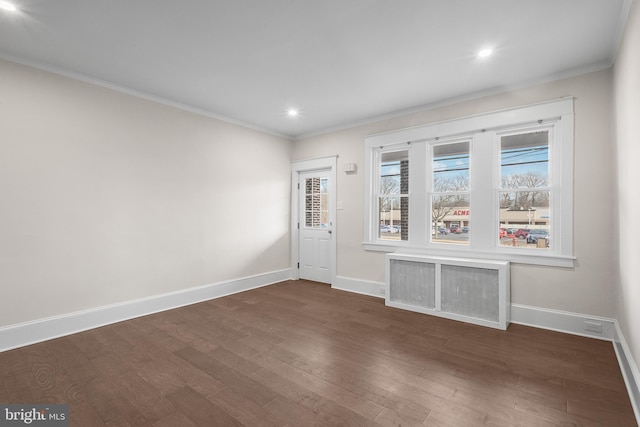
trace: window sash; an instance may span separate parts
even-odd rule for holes
[[[399,243],[408,243],[408,238],[410,231],[410,215],[408,211],[411,205],[409,198],[409,184],[410,180],[406,171],[411,172],[410,151],[407,145],[399,147],[390,147],[386,149],[378,149],[376,159],[376,175],[375,179],[377,186],[375,190],[377,202],[375,209],[375,219],[374,223],[379,225],[371,232],[375,240],[382,241],[393,241]],[[390,179],[388,186],[383,185],[383,177],[397,177],[397,187]],[[397,199],[397,207],[392,201],[392,206],[388,206],[388,210],[383,210],[384,200]],[[393,230],[382,230],[383,226],[393,227]],[[386,171],[385,167],[390,167]]]

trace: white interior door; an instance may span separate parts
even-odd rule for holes
[[[298,172],[298,221],[298,226],[299,278],[326,283],[331,283],[331,261],[333,233],[333,220],[331,216],[331,192],[333,187],[330,170],[321,170],[308,172]]]

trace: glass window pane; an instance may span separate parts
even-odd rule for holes
[[[380,178],[380,195],[403,194],[408,194],[408,150],[382,153],[381,157]]]
[[[305,226],[308,227],[312,227],[313,225],[313,196],[309,195],[305,195]]]
[[[465,245],[469,245],[470,229],[469,193],[470,189],[469,173],[470,169],[470,141],[463,141],[441,144],[433,146],[433,163],[432,190],[434,194],[431,198],[431,241]]]
[[[322,193],[324,194],[328,193],[328,178],[323,177],[321,178],[320,179],[320,193]]]
[[[399,150],[401,151],[385,152],[381,153],[380,175],[379,188],[379,225],[378,238],[382,240],[408,240],[409,224],[409,200],[408,196],[409,188],[409,167],[408,150]]]
[[[455,143],[438,145],[433,147],[433,192],[469,191],[469,141]]]
[[[500,192],[500,211],[499,215],[500,227],[498,238],[501,246],[512,246],[522,248],[532,248],[545,249],[551,247],[551,237],[549,233],[551,227],[550,204],[550,191],[521,191]]]
[[[512,135],[501,136],[501,184],[503,189],[510,189],[544,187],[549,186],[549,130]]]
[[[551,225],[550,211],[549,170],[549,129],[532,132],[502,136],[500,140],[501,144],[501,188],[507,190],[499,193],[499,224],[500,228],[497,237],[501,246],[511,246],[521,248],[530,248],[547,249],[551,244],[549,233]]]
[[[320,228],[328,228],[329,220],[329,212],[328,207],[329,203],[328,184],[328,178],[324,177],[320,179]]]
[[[436,242],[468,245],[471,232],[470,223],[469,194],[452,194],[450,195],[438,195],[432,196],[431,207],[432,241]]]
[[[310,228],[327,228],[329,221],[328,198],[328,177],[314,177],[305,179],[304,187],[305,191],[305,211],[304,215],[305,219],[305,227]]]
[[[406,225],[408,222],[408,217],[404,219],[404,215],[408,215],[408,205],[409,201],[407,197],[401,197],[380,197],[379,202],[379,216],[380,220],[378,236],[381,240],[407,240],[408,236]]]

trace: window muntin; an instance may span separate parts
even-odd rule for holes
[[[550,180],[550,144],[552,133],[550,128],[539,128],[520,132],[500,135],[500,174],[499,209],[499,225],[502,231],[497,236],[500,245],[518,248],[548,249],[552,247],[549,233],[552,227],[550,209],[550,202],[552,198],[552,188]]]
[[[408,149],[407,150],[380,152],[380,160],[378,188],[378,239],[383,240],[408,240],[409,230],[409,156]]]
[[[469,213],[470,189],[470,142],[467,140],[433,145],[431,157],[432,161],[431,193],[430,204],[431,210],[430,214],[431,232],[431,242],[468,245],[470,233],[469,223],[470,219]]]

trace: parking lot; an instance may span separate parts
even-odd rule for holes
[[[458,234],[454,233],[444,234],[432,235],[432,241],[440,243],[461,244],[468,244],[471,234],[472,233],[462,233]],[[501,237],[499,241],[500,246],[511,246],[535,248],[539,248],[538,243],[527,243],[526,239],[515,238],[511,237]],[[380,231],[380,238],[384,240],[401,240],[401,235],[397,232],[386,232]]]

